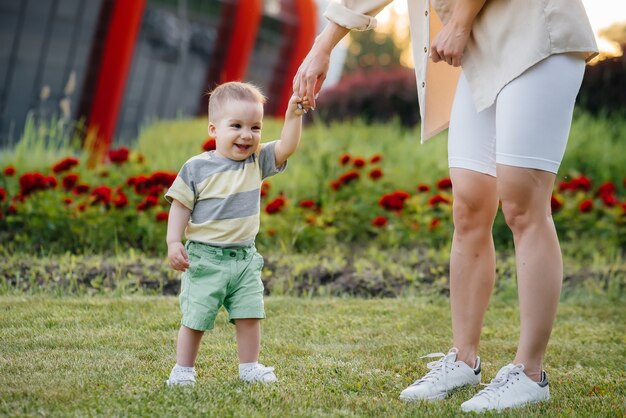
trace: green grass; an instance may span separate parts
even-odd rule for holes
[[[176,297],[79,298],[0,297],[0,416],[351,416],[458,416],[460,403],[476,392],[477,388],[461,389],[444,402],[406,404],[398,400],[398,393],[426,370],[426,361],[417,357],[430,352],[445,350],[450,343],[448,302],[445,298],[353,299],[271,297],[266,300],[268,319],[264,322],[261,361],[275,366],[280,382],[272,386],[251,386],[238,382],[234,330],[221,313],[215,329],[204,338],[197,366],[199,377],[197,387],[169,389],[163,386],[173,362],[179,315]],[[548,404],[530,406],[509,414],[513,416],[624,416],[626,385],[624,324],[626,316],[623,306],[607,304],[601,297],[584,303],[567,301],[561,305],[545,363],[550,379],[552,399]],[[492,379],[497,369],[513,358],[518,331],[517,305],[497,297],[487,314],[481,350],[484,368],[483,382]]]

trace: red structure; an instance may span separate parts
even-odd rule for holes
[[[94,146],[96,155],[103,155],[109,147],[114,134],[128,74],[132,61],[136,41],[140,26],[145,5],[145,0],[115,0],[112,9],[110,21],[103,50],[91,108],[88,118],[88,135],[96,135]]]
[[[146,0],[107,0],[104,6],[108,13],[103,46],[94,61],[99,63],[92,89],[93,93],[85,110],[93,154],[92,163],[96,164],[109,148],[116,131],[125,91],[146,6]],[[208,63],[205,89],[211,89],[217,84],[229,81],[243,80],[246,76],[263,17],[263,0],[236,0],[222,2],[214,52]],[[317,23],[317,8],[314,0],[283,0],[280,5],[291,17],[283,22],[283,39],[279,63],[272,71],[270,86],[263,86],[269,96],[274,98],[267,114],[283,117],[291,92],[292,80],[299,65],[314,41]],[[204,114],[206,107],[206,97],[199,97],[201,105],[198,110],[198,114]],[[200,90],[197,96],[204,96]]]
[[[281,117],[284,115],[289,99],[292,94],[292,81],[300,64],[306,56],[314,41],[316,35],[317,17],[317,7],[314,0],[297,0],[291,3],[294,13],[297,18],[293,42],[285,60],[287,68],[287,72],[282,78],[283,82],[278,91],[280,96],[279,106],[274,110],[273,115]]]

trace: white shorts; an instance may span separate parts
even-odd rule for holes
[[[562,160],[568,139],[575,99],[580,88],[585,68],[585,60],[573,55],[559,54],[550,56],[527,70],[502,89],[493,105],[481,112],[476,112],[468,82],[463,74],[459,80],[452,109],[448,140],[449,168],[464,168],[496,177],[496,164],[537,169],[556,173]]]

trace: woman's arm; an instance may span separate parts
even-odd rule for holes
[[[311,107],[315,108],[315,97],[320,90],[328,72],[331,51],[351,29],[362,30],[367,30],[375,27],[375,21],[372,17],[385,7],[392,0],[342,0],[338,3],[334,1],[330,3],[324,15],[330,21],[316,39],[308,54],[300,66],[293,81],[293,90],[295,95],[301,98],[308,98]]]
[[[434,62],[444,61],[453,66],[457,67],[461,65],[461,60],[468,41],[473,23],[476,17],[485,4],[486,0],[459,0],[456,4],[450,19],[443,28],[437,35],[431,45],[431,57]]]

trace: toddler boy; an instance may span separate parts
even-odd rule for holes
[[[269,383],[277,380],[272,367],[266,367],[258,362],[260,347],[260,319],[265,318],[261,272],[264,258],[255,250],[254,241],[259,229],[260,209],[260,187],[263,179],[285,170],[288,157],[297,149],[301,134],[301,114],[309,108],[308,101],[294,96],[290,99],[280,140],[260,144],[265,96],[254,86],[248,83],[230,82],[220,85],[210,93],[208,134],[216,141],[216,149],[193,157],[185,163],[165,196],[171,204],[167,232],[168,260],[172,268],[183,272],[180,296],[182,319],[177,342],[176,363],[167,381],[168,385],[194,385],[196,380],[195,361],[204,331],[212,329],[219,309],[223,305],[228,312],[230,322],[235,324],[240,376],[243,381]],[[184,230],[187,241],[185,245],[180,242]]]

